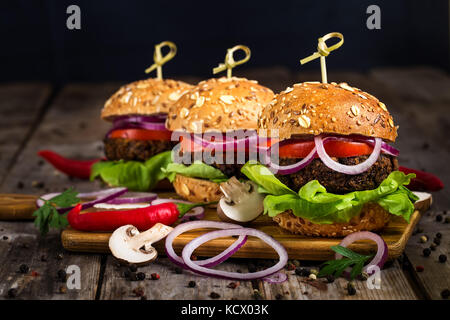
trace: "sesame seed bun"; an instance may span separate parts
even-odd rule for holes
[[[166,125],[170,131],[181,130],[198,133],[213,131],[225,132],[230,130],[247,129],[257,129],[257,122],[259,113],[265,105],[273,99],[274,93],[269,88],[259,85],[256,81],[233,77],[230,79],[224,77],[216,79],[216,78],[203,81],[180,97],[176,104],[170,108]]]
[[[312,223],[308,220],[296,216],[289,210],[279,214],[272,219],[283,228],[293,233],[307,236],[328,237],[344,237],[351,233],[359,231],[378,231],[384,228],[390,221],[391,214],[376,203],[371,202],[364,205],[360,213],[354,217],[347,223],[319,224]]]
[[[109,121],[113,120],[115,116],[132,115],[149,115],[161,113],[167,113],[169,109],[178,99],[182,94],[193,86],[184,82],[167,79],[160,79],[150,78],[144,80],[136,81],[123,86],[107,100],[101,112],[101,118]]]
[[[295,85],[276,95],[274,100],[263,109],[259,121],[259,135],[264,136],[276,135],[274,128],[278,130],[279,139],[288,139],[295,135],[317,135],[322,133],[344,135],[356,134],[371,137],[377,137],[394,142],[397,136],[397,131],[392,118],[385,105],[373,96],[359,89],[352,87],[345,83],[336,83],[324,84],[317,82],[303,82]]]

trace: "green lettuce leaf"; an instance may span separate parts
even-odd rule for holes
[[[165,178],[165,174],[161,170],[172,162],[171,151],[167,151],[156,155],[144,162],[134,161],[101,161],[94,164],[91,170],[91,174],[90,179],[93,180],[98,177],[111,186],[117,186],[126,187],[130,190],[135,191],[147,191],[153,189],[159,181]]]
[[[246,163],[240,171],[260,187],[260,192],[269,194],[264,199],[265,213],[272,217],[280,213],[290,209],[296,216],[308,219],[314,223],[325,224],[348,222],[351,218],[359,213],[364,204],[371,202],[375,202],[392,214],[403,217],[407,222],[414,211],[413,203],[418,199],[410,190],[405,187],[415,175],[411,174],[406,175],[399,171],[393,172],[374,190],[357,191],[341,195],[330,193],[315,179],[306,184],[296,193],[285,185],[267,168],[257,163]]]
[[[162,170],[165,175],[169,180],[169,181],[173,182],[176,174],[180,174],[184,176],[209,180],[218,183],[223,182],[228,180],[228,177],[222,173],[219,169],[215,168],[200,161],[195,161],[194,163],[188,166],[178,163],[170,163],[164,168]]]

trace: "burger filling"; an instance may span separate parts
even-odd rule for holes
[[[267,158],[266,165],[249,162],[242,167],[241,172],[249,179],[258,184],[260,192],[266,194],[264,202],[265,213],[272,217],[287,211],[297,216],[318,224],[348,223],[351,218],[359,214],[364,205],[371,203],[376,203],[391,214],[400,216],[409,221],[411,215],[414,211],[414,202],[418,199],[410,190],[405,187],[415,175],[398,171],[397,150],[379,139],[356,136],[345,137],[333,136],[315,136],[314,140],[310,138],[300,138],[283,141],[277,145],[279,158],[277,162]],[[274,153],[273,144],[270,151]]]
[[[398,170],[398,163],[397,158],[387,155],[382,154],[376,162],[365,172],[355,175],[348,175],[334,171],[329,168],[319,159],[315,159],[303,169],[291,174],[285,175],[275,175],[278,179],[290,188],[297,191],[311,180],[316,180],[327,189],[328,192],[342,194],[354,191],[358,191],[374,189],[380,185],[382,181],[386,179],[391,172]],[[347,165],[355,165],[364,161],[369,157],[366,155],[360,156],[341,158],[334,158],[338,162]],[[296,158],[280,158],[279,164],[284,166],[296,163],[302,159]]]
[[[107,160],[120,160],[122,159],[126,161],[145,161],[158,154],[172,149],[176,143],[169,140],[135,140],[123,138],[106,138],[104,141],[104,150]]]

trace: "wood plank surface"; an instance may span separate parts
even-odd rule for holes
[[[253,290],[252,283],[248,281],[239,283],[239,286],[234,289],[226,287],[233,281],[218,279],[214,279],[197,275],[183,269],[181,274],[176,272],[175,265],[166,258],[161,257],[157,258],[155,262],[147,266],[139,268],[138,272],[143,272],[146,276],[145,281],[131,281],[123,276],[123,272],[128,269],[125,267],[120,267],[114,257],[108,256],[103,282],[100,299],[133,299],[140,298],[132,291],[138,287],[142,287],[145,295],[147,299],[155,300],[174,299],[180,300],[191,299],[211,299],[210,294],[214,292],[220,295],[219,299],[252,299]],[[228,261],[220,265],[219,269],[235,272],[239,270],[243,272],[248,272],[248,263],[245,261]],[[151,273],[156,273],[160,276],[160,280],[151,280]],[[189,281],[195,281],[195,287],[189,287]]]
[[[227,281],[198,277],[186,272],[176,274],[171,263],[163,257],[157,259],[157,263],[144,268],[146,274],[158,272],[163,280],[146,280],[142,283],[123,279],[114,259],[108,255],[102,266],[99,254],[77,254],[64,251],[64,259],[73,259],[84,270],[93,270],[87,277],[91,284],[80,293],[57,294],[58,285],[52,275],[53,271],[45,272],[47,267],[38,261],[39,251],[55,256],[61,249],[56,232],[49,237],[51,244],[32,236],[37,236],[31,223],[1,222],[0,233],[0,286],[2,295],[15,283],[27,281],[17,298],[55,299],[68,297],[72,294],[77,298],[86,299],[138,298],[130,291],[139,285],[143,285],[148,299],[169,299],[177,297],[189,299],[209,299],[210,292],[214,290],[225,299],[253,299],[253,289],[258,289],[263,299],[287,299],[396,299],[439,298],[440,291],[438,273],[449,279],[448,266],[438,269],[426,265],[424,272],[417,275],[411,270],[405,272],[397,262],[382,272],[382,290],[367,290],[363,282],[357,282],[358,295],[350,297],[345,294],[346,280],[338,280],[324,292],[303,281],[300,277],[291,275],[287,283],[270,285],[260,281],[242,284],[236,289],[227,288]],[[21,154],[0,188],[0,192],[39,194],[52,191],[61,191],[64,187],[72,186],[81,191],[99,189],[101,184],[68,178],[55,172],[49,165],[40,163],[35,154],[38,149],[48,148],[60,152],[69,157],[89,158],[102,155],[101,139],[109,126],[97,117],[105,99],[119,86],[112,84],[80,85],[68,85],[56,99],[41,123]],[[443,141],[444,149],[440,144],[440,136],[448,127],[448,115],[444,112],[448,102],[445,86],[448,76],[435,70],[407,70],[379,69],[367,75],[349,72],[329,72],[330,81],[345,81],[375,95],[385,102],[400,127],[399,135],[396,144],[401,150],[400,160],[403,164],[439,174],[447,185],[450,178],[448,163],[450,157],[447,147],[448,140]],[[296,74],[276,68],[269,70],[254,70],[253,78],[270,87],[282,89],[296,81],[320,79],[320,74],[300,72]],[[233,259],[222,266],[228,270],[240,269],[245,272],[250,264],[268,264],[272,260]],[[21,262],[42,270],[42,279],[30,281],[22,275],[13,272]],[[445,190],[434,194],[434,211],[449,210],[450,200]],[[407,246],[406,253],[414,268],[417,263],[428,263],[415,256],[413,237]],[[23,252],[20,244],[23,239],[33,239],[36,253]],[[448,238],[445,234],[439,250],[448,253]],[[183,287],[192,279],[197,282],[196,288]],[[62,260],[60,266],[66,266],[73,261]],[[38,188],[34,182],[44,182],[43,188]],[[23,189],[16,189],[18,182],[23,182]],[[436,252],[432,252],[429,263],[433,262]],[[406,77],[408,86],[402,87]],[[0,170],[6,166],[0,161]],[[448,224],[439,226],[448,230]],[[1,240],[5,234],[9,240]],[[416,292],[417,287],[425,293]],[[435,276],[435,281],[426,277]],[[424,91],[417,87],[426,87]]]
[[[0,188],[0,192],[39,194],[63,190],[69,186],[74,186],[78,190],[91,190],[100,188],[99,184],[77,179],[70,179],[58,173],[49,165],[38,158],[36,152],[42,149],[51,149],[68,157],[81,158],[99,157],[103,154],[101,140],[108,127],[108,123],[102,123],[98,116],[104,102],[117,88],[117,84],[75,85],[64,88],[56,98],[38,127],[19,156],[13,168],[8,173],[4,182]],[[1,222],[5,226],[2,235],[10,239],[3,243],[2,259],[3,263],[1,270],[0,279],[3,298],[11,287],[17,286],[19,292],[17,298],[48,299],[95,299],[100,277],[101,255],[72,254],[62,249],[59,232],[54,232],[43,239],[39,236],[33,224],[29,222]],[[60,293],[59,288],[65,284],[55,280],[57,271],[65,268],[69,265],[78,265],[81,270],[81,290],[67,290],[65,295]],[[26,263],[41,275],[37,277],[30,277],[17,273],[17,268],[21,263]],[[21,249],[21,239],[30,239],[32,243],[28,252]],[[47,262],[42,262],[39,257],[46,253],[49,257]],[[64,258],[60,261],[53,258],[59,253],[63,253]],[[19,182],[22,187],[18,188]]]
[[[37,83],[6,83],[0,85],[0,184],[3,179],[8,169],[13,163],[18,153],[25,143],[28,136],[30,134],[37,119],[51,93],[51,86],[47,84]]]
[[[74,299],[95,299],[100,272],[100,255],[79,255],[68,252],[63,249],[59,240],[60,232],[52,232],[43,239],[31,222],[5,222],[1,221],[0,226],[0,299],[53,299],[57,300]],[[81,283],[80,289],[68,289],[66,283],[58,278],[58,270],[65,270],[72,265],[80,267]],[[22,263],[28,267],[29,271],[23,274],[19,271]],[[11,297],[9,293],[10,289],[16,289],[15,297]]]

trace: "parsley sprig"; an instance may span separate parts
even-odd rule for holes
[[[344,257],[341,259],[328,261],[324,263],[324,267],[321,268],[318,276],[320,277],[329,275],[333,275],[337,278],[341,276],[342,274],[347,268],[352,267],[350,274],[350,278],[353,279],[362,272],[365,262],[373,256],[369,255],[363,255],[356,253],[349,249],[343,246],[337,245],[330,248],[337,253],[342,255]]]
[[[36,217],[34,221],[35,226],[40,230],[41,235],[46,235],[51,227],[52,228],[60,229],[65,228],[68,224],[67,217],[67,213],[61,214],[58,212],[57,208],[64,208],[72,206],[80,202],[80,200],[77,196],[78,192],[74,191],[72,187],[62,193],[48,200],[40,198],[45,204],[42,206],[33,213],[33,216]]]

